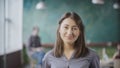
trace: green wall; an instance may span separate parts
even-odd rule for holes
[[[110,42],[108,41],[115,42],[120,42],[120,37],[119,39],[120,31],[120,19],[119,21],[120,14],[119,10],[113,9],[113,6],[114,0],[105,0],[105,4],[101,5],[96,5],[91,3],[91,0],[45,0],[46,8],[47,9],[41,10],[36,10],[35,7],[36,3],[42,0],[24,0],[24,4],[23,19],[23,42],[26,42],[28,38],[31,33],[32,28],[34,25],[38,25],[40,28],[40,34],[42,43],[54,43],[55,41],[56,35],[56,31],[58,24],[58,22],[60,18],[65,12],[69,11],[73,11],[78,13],[81,17],[85,26],[85,34],[86,40],[90,40],[92,42]]]

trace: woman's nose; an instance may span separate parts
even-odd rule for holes
[[[72,35],[73,32],[72,29],[69,29],[67,32],[68,35]]]

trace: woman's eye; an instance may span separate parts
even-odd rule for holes
[[[73,30],[77,30],[79,28],[73,28]]]
[[[63,27],[66,29],[68,29],[68,27]]]

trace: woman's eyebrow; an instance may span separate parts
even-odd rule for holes
[[[71,26],[74,27],[79,27],[77,25],[73,25],[75,26]]]
[[[66,26],[70,26],[68,24],[64,24]]]
[[[73,25],[72,27],[79,27],[77,25]],[[70,26],[68,24],[64,24],[64,26]]]

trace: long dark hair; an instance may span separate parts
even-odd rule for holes
[[[61,57],[63,55],[64,49],[64,44],[62,39],[61,39],[59,31],[62,21],[67,18],[70,18],[74,20],[80,31],[80,34],[78,38],[75,42],[73,48],[74,46],[75,52],[75,53],[74,57],[77,58],[86,56],[88,53],[89,52],[87,47],[85,45],[84,32],[84,26],[80,17],[77,13],[73,12],[69,12],[65,13],[59,21],[59,25],[57,31],[57,37],[54,49],[54,55],[57,57]]]

